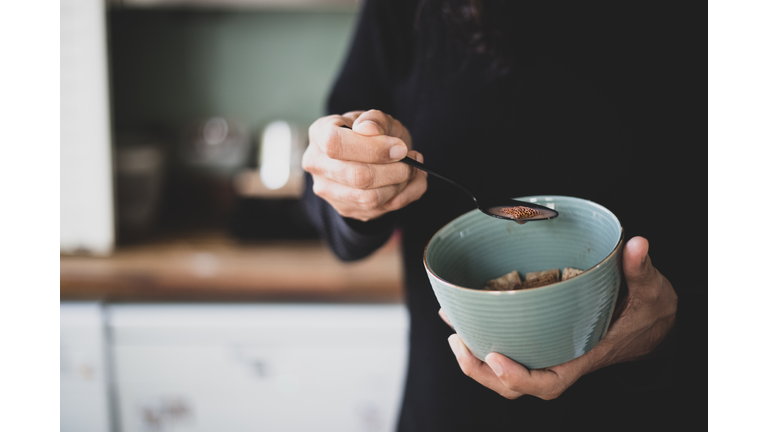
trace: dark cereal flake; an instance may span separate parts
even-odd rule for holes
[[[523,206],[517,206],[513,207],[504,207],[499,210],[510,215],[516,219],[525,219],[529,218],[534,217],[540,214],[538,210],[531,208]]]

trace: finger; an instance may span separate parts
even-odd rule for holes
[[[653,267],[650,257],[648,254],[649,246],[648,240],[642,237],[634,237],[627,242],[624,248],[622,260],[623,270],[628,290],[628,297],[641,300],[645,302],[652,303],[656,301],[662,296],[674,296],[673,291],[669,285],[668,281]]]
[[[410,148],[411,138],[409,132],[400,122],[389,115],[377,110],[370,110],[363,113],[357,117],[352,129],[361,134],[369,136],[378,135],[388,135],[402,139]]]
[[[648,254],[649,248],[649,243],[647,239],[638,236],[630,239],[624,247],[623,256],[623,266],[624,274],[628,282],[646,282],[655,273]]]
[[[356,119],[366,111],[359,110],[357,111],[352,111],[345,113],[341,115],[332,115],[322,118],[318,120],[321,124],[327,123],[341,127],[346,126],[352,128]]]
[[[529,370],[518,363],[501,354],[495,353],[491,353],[486,357],[485,361],[494,373],[498,380],[503,383],[504,387],[519,393],[532,395],[546,400],[550,400],[559,396],[564,389],[563,383],[563,379],[551,369],[533,370]]]
[[[449,336],[448,340],[451,348],[463,373],[486,387],[491,389],[503,396],[509,399],[514,399],[522,396],[522,393],[513,390],[505,386],[498,378],[488,364],[481,361],[472,354],[457,334]]]
[[[438,312],[438,314],[443,320],[446,324],[447,323],[452,329],[453,327],[448,318],[446,314],[442,308],[440,308]]]
[[[416,169],[403,163],[381,164],[371,164],[336,160],[327,157],[313,144],[305,153],[306,157],[303,160],[303,168],[312,174],[323,176],[343,185],[358,189],[372,189],[399,184],[404,185],[416,175]]]
[[[383,209],[384,205],[388,203],[397,195],[407,187],[407,184],[399,184],[364,190],[351,187],[333,181],[323,176],[314,176],[313,190],[315,194],[329,202],[342,216],[351,217],[361,211],[365,212],[379,209],[383,211],[389,211],[388,207]]]
[[[316,195],[330,203],[335,210],[343,216],[366,220],[377,217],[386,212],[397,210],[420,198],[425,192],[427,188],[426,173],[418,171],[414,177],[407,183],[366,190],[356,189],[333,181],[321,175],[313,175],[313,190]],[[421,155],[415,152],[414,157],[418,159],[423,160]]]
[[[427,189],[427,173],[416,169],[416,174],[406,185],[404,189],[383,206],[387,211],[392,211],[397,210],[406,206],[412,202],[420,199]]]
[[[302,156],[302,169],[311,174],[323,176],[325,174],[324,165],[331,159],[326,156],[325,155],[314,142],[310,141]]]
[[[386,135],[370,136],[364,136],[352,130],[340,127],[346,124],[347,120],[340,116],[332,116],[316,122],[310,127],[310,142],[316,144],[325,155],[333,159],[369,163],[392,163],[400,160],[406,156],[408,149],[402,139]]]
[[[677,310],[677,295],[669,282],[652,264],[649,254],[649,245],[648,240],[642,237],[634,237],[627,242],[624,248],[622,260],[623,270],[628,289],[627,293],[626,306],[622,312],[622,316],[631,313],[639,313],[647,318],[657,320],[663,316],[666,323],[673,321]]]
[[[334,127],[351,126],[359,115],[363,113],[362,111],[354,112],[349,112],[343,115],[330,115],[319,119],[312,123],[309,128],[309,137],[311,142],[313,137],[318,136],[319,131],[329,127]]]
[[[364,113],[366,111],[359,110],[361,111],[351,111],[344,114],[341,117],[347,120],[344,124],[344,125],[350,127],[348,128],[353,128],[354,123],[360,115]]]

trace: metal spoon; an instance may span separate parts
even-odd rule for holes
[[[478,199],[476,195],[463,186],[419,162],[408,157],[406,157],[400,161],[411,166],[424,171],[438,178],[451,184],[460,189],[470,196],[479,210],[488,215],[496,218],[512,220],[519,223],[552,219],[557,217],[560,214],[554,209],[533,203],[520,201],[504,197],[493,197]]]
[[[505,197],[485,197],[480,199],[465,187],[419,162],[406,156],[405,158],[400,161],[430,174],[442,180],[447,182],[460,189],[470,196],[474,201],[477,208],[484,213],[495,218],[512,220],[521,224],[526,222],[533,221],[547,220],[556,218],[559,214],[556,210],[540,205],[528,202],[520,201]],[[352,129],[344,124],[343,128]]]

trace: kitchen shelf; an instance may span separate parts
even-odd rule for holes
[[[280,301],[361,302],[398,303],[402,301],[402,268],[397,235],[369,258],[351,263],[340,262],[319,240],[275,241],[252,243],[241,243],[217,232],[212,232],[128,246],[121,246],[109,257],[75,256],[60,256],[60,300],[141,301]]]

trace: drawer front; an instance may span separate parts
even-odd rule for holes
[[[112,306],[109,312],[119,420],[123,431],[171,430],[175,431],[242,430],[293,431],[392,431],[398,413],[406,362],[407,320],[404,306],[330,305],[169,306]]]

